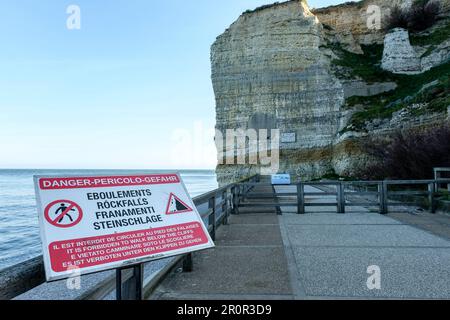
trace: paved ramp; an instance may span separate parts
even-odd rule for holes
[[[174,270],[156,290],[151,299],[260,299],[264,300],[277,299],[294,299],[281,230],[275,208],[266,207],[255,210],[248,208],[243,208],[240,215],[234,215],[230,217],[229,224],[219,228],[216,234],[215,248],[194,254],[194,271],[187,273],[181,272],[181,268]],[[254,191],[265,192],[273,188],[259,187]]]
[[[194,254],[194,272],[184,273],[179,269],[171,273],[155,292],[151,299],[359,299],[419,299],[450,298],[450,242],[446,239],[411,225],[407,219],[399,219],[394,213],[395,219],[372,212],[362,207],[356,207],[347,214],[330,213],[330,207],[314,207],[317,212],[301,215],[282,209],[283,216],[277,216],[275,208],[268,206],[255,212],[250,211],[230,218],[230,224],[219,229],[216,242],[217,248]],[[381,289],[370,290],[367,285],[369,266],[378,266],[381,272]],[[331,201],[325,197],[322,199],[307,199],[307,201]],[[448,217],[441,217],[446,223],[450,221]]]
[[[222,226],[216,234],[216,248],[194,254],[194,272],[184,273],[179,269],[171,273],[167,278],[158,288],[151,299],[260,299],[294,299],[291,286],[284,246],[276,213],[253,214],[249,213],[230,217],[230,225]]]
[[[297,298],[401,298],[412,299],[435,298],[450,298],[450,242],[429,233],[401,223],[388,217],[366,212],[341,215],[330,213],[320,213],[300,216],[292,214],[286,214],[279,218],[291,274],[291,280]],[[368,290],[367,280],[370,275],[366,272],[369,266],[378,266],[381,271],[381,290]]]

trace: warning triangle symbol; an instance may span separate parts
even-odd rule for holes
[[[169,197],[169,199],[166,210],[166,214],[175,214],[194,211],[193,210],[193,209],[189,207],[189,206],[176,196],[172,193],[171,193]]]

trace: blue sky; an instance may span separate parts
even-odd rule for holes
[[[272,2],[265,0],[71,0],[0,0],[0,168],[70,168],[155,169],[214,168],[214,156],[212,138],[215,121],[215,103],[210,77],[209,49],[212,43],[243,11]],[[81,8],[81,30],[66,29],[67,8],[72,3]],[[310,7],[319,7],[344,2],[335,0],[309,0]]]

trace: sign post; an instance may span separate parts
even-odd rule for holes
[[[143,264],[139,264],[132,267],[128,267],[120,268],[116,269],[116,300],[142,300],[143,295],[142,291],[143,279]],[[128,271],[132,272],[131,278],[126,281],[124,286],[123,277],[123,273]]]
[[[122,288],[122,269],[133,267],[133,275],[136,279],[136,297],[142,297],[142,263],[167,257],[189,253],[214,247],[214,244],[198,212],[183,183],[179,174],[143,174],[139,175],[93,176],[35,176],[34,178],[46,277],[47,281],[54,281],[70,277],[75,270],[82,275],[116,268],[119,282],[117,296],[122,297],[126,288]]]

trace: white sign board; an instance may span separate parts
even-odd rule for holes
[[[295,143],[296,141],[296,133],[294,132],[290,132],[292,133],[282,133],[281,136],[281,142],[284,143]]]
[[[47,281],[51,281],[69,277],[76,270],[78,274],[86,274],[186,253],[214,247],[213,243],[197,209],[188,194],[179,174],[142,174],[144,175],[115,176],[56,177],[40,176],[34,177],[45,268]]]
[[[276,174],[271,176],[271,181],[272,185],[290,185],[291,183],[291,178],[289,174]]]

